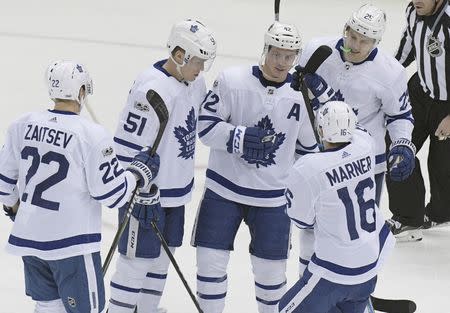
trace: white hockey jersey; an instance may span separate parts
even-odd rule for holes
[[[357,284],[367,281],[376,275],[388,252],[393,248],[394,239],[379,208],[375,205],[375,187],[374,174],[375,157],[374,150],[375,142],[365,130],[356,129],[350,144],[335,149],[331,149],[312,155],[307,155],[299,159],[295,164],[286,181],[286,196],[288,203],[287,213],[296,225],[300,228],[313,228],[315,237],[313,253],[308,266],[309,271],[335,283],[344,284]]]
[[[101,229],[101,203],[112,208],[124,205],[129,199],[137,183],[132,173],[123,170],[114,152],[112,138],[104,128],[74,113],[65,111],[48,110],[42,112],[30,113],[20,118],[9,127],[4,145],[0,152],[0,201],[10,207],[20,199],[20,204],[6,250],[15,255],[31,255],[48,260],[53,260],[100,251]]]
[[[189,83],[181,83],[172,76],[162,67],[166,60],[162,60],[156,63],[138,76],[131,89],[125,106],[120,116],[114,139],[119,160],[127,164],[137,152],[145,146],[152,146],[160,126],[158,117],[146,98],[148,90],[153,89],[161,96],[167,107],[169,114],[169,119],[157,151],[160,157],[160,165],[159,172],[154,181],[160,190],[160,199],[162,207],[173,207],[183,205],[190,201],[194,182],[194,162],[196,135],[197,119],[199,108],[206,95],[206,86],[203,76],[198,77],[195,81]]]
[[[205,144],[211,147],[208,168],[206,174],[206,187],[220,195],[230,200],[254,206],[273,207],[285,204],[284,191],[285,187],[283,182],[289,170],[295,162],[296,156],[312,152],[316,149],[316,143],[303,99],[300,93],[293,90],[290,86],[291,76],[283,83],[271,83],[264,79],[258,66],[233,67],[220,73],[211,90],[202,105],[199,121],[199,138]],[[240,125],[250,127],[257,126],[267,129],[272,129],[276,134],[279,147],[265,161],[252,162],[245,159],[243,155],[227,152],[227,143],[230,135],[230,131]]]
[[[386,171],[385,139],[386,127],[392,140],[403,138],[410,140],[413,127],[413,121],[407,88],[407,76],[406,71],[394,57],[376,48],[372,52],[364,62],[356,64],[344,61],[342,54],[343,39],[331,38],[317,38],[310,41],[306,47],[300,59],[300,65],[304,66],[317,48],[322,45],[326,45],[332,48],[333,52],[317,70],[317,74],[321,75],[328,84],[336,91],[337,100],[344,101],[351,106],[358,118],[358,122],[366,128],[374,138],[376,143],[375,153],[376,157],[375,174]]]

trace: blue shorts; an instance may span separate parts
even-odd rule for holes
[[[145,258],[156,258],[160,256],[161,245],[160,241],[153,229],[148,229],[141,227],[137,221],[130,216],[130,221],[120,239],[118,247],[121,254],[130,256]],[[169,247],[181,247],[184,234],[184,220],[185,206],[180,206],[176,207],[163,208],[165,215],[159,217],[157,224],[158,228],[162,233]],[[120,224],[126,211],[126,206],[119,209],[118,218]]]
[[[36,301],[48,301],[61,299],[67,312],[72,313],[100,312],[104,309],[105,303],[105,294],[101,263],[100,253],[96,252],[91,254],[71,257],[59,260],[48,261],[32,256],[26,256],[22,257],[24,265],[25,281],[26,294]]]
[[[264,259],[277,260],[287,259],[290,246],[290,227],[291,223],[289,218],[285,212],[286,205],[278,207],[258,207],[241,204],[226,199],[220,196],[207,188],[201,202],[193,234],[193,239],[194,246],[198,246],[216,249],[229,250],[233,250],[234,238],[243,219],[248,226],[250,231],[251,241],[249,247],[249,252],[253,255]]]
[[[311,273],[306,269],[303,274],[303,277],[292,287],[288,291],[281,299],[278,306],[278,312],[301,313],[305,312],[310,313],[363,313],[368,303],[370,295],[375,289],[377,278],[376,276],[368,281],[360,284],[352,285],[344,285],[331,282]]]

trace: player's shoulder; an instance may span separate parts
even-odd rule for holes
[[[248,65],[243,66],[234,66],[223,69],[219,74],[216,81],[216,84],[220,84],[225,87],[232,89],[239,89],[243,87],[243,83],[247,82],[252,79],[253,74],[254,70],[254,66]]]
[[[98,124],[87,118],[80,115],[76,124],[74,124],[73,131],[77,133],[81,140],[89,145],[94,146],[106,139],[111,140],[112,136],[106,128],[99,124]]]
[[[317,176],[321,171],[324,160],[326,160],[326,155],[321,152],[313,153],[307,154],[299,158],[294,164],[292,169],[293,175],[300,175],[304,180],[308,180],[312,178]]]

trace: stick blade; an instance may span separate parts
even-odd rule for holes
[[[164,101],[159,94],[155,91],[151,89],[147,91],[146,98],[149,103],[152,107],[156,113],[160,122],[160,124],[166,124],[168,120],[169,114],[166,106]]]
[[[319,47],[318,47],[312,55],[305,66],[304,72],[307,73],[315,73],[316,71],[323,62],[332,54],[332,50],[329,46],[323,45]]]
[[[413,313],[416,311],[417,307],[414,301],[408,300],[385,299],[378,298],[371,296],[371,299],[374,309],[378,311],[385,312],[389,312],[396,313],[394,312],[409,313]]]

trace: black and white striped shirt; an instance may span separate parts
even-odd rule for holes
[[[396,58],[404,67],[408,66],[415,58],[417,65],[417,69],[423,89],[432,99],[445,101],[449,100],[450,74],[450,17],[449,19],[450,11],[449,0],[444,0],[437,12],[431,16],[418,16],[412,2],[408,6],[406,10],[407,25],[402,37]]]

